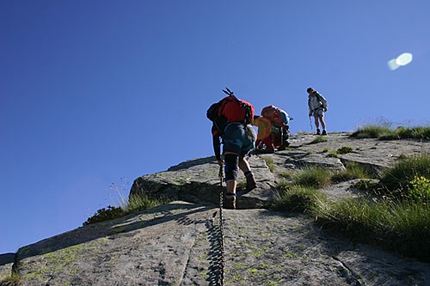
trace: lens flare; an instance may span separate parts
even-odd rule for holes
[[[408,64],[412,61],[412,54],[408,53],[403,53],[396,59],[396,63],[401,66],[404,66]]]
[[[388,62],[388,66],[390,70],[394,70],[400,67],[397,63],[396,60],[397,59],[392,59]]]
[[[394,59],[392,59],[387,63],[390,70],[395,70],[400,67],[408,64],[412,61],[413,57],[411,53],[404,53]]]

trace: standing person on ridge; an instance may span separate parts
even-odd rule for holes
[[[324,118],[324,112],[326,112],[328,107],[327,101],[321,94],[316,91],[311,87],[310,86],[307,90],[307,91],[309,95],[308,97],[309,117],[314,116],[315,122],[315,126],[317,130],[317,135],[327,135],[326,128],[326,126]],[[321,130],[319,128],[319,123],[321,123],[321,126],[323,130],[321,134]]]
[[[238,171],[238,167],[243,171],[246,178],[246,193],[257,187],[253,173],[245,156],[251,150],[255,147],[255,141],[256,137],[255,132],[251,125],[249,124],[252,120],[254,115],[254,107],[248,102],[238,99],[227,87],[227,91],[223,90],[228,96],[224,98],[210,107],[207,112],[207,116],[213,123],[211,130],[212,131],[214,152],[219,165],[221,166],[225,161],[225,177],[226,185],[225,208],[236,208],[236,192]],[[221,143],[220,136],[222,140],[224,161],[221,159],[220,148]]]

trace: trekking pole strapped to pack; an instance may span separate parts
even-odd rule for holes
[[[230,96],[234,96],[234,92],[233,92],[228,88],[226,86],[226,90],[223,89],[222,91],[228,95]]]

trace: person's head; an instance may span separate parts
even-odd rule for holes
[[[311,87],[308,87],[307,90],[308,94],[312,94],[314,91],[315,90]]]

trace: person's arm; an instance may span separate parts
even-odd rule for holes
[[[215,156],[218,162],[218,164],[222,164],[221,153],[221,143],[219,133],[216,127],[214,126],[212,126],[212,131],[213,147]]]

